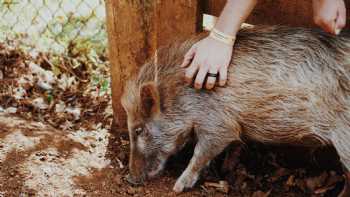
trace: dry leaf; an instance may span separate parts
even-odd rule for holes
[[[270,189],[269,191],[265,192],[261,191],[257,191],[253,193],[251,197],[268,197],[270,195],[271,191]]]

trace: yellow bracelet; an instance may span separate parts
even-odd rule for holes
[[[229,45],[232,46],[233,46],[235,41],[236,37],[228,35],[214,28],[213,28],[209,36],[213,38],[214,39]]]

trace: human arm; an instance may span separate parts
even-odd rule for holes
[[[195,78],[194,86],[196,89],[200,89],[205,85],[203,84],[208,73],[219,74],[219,85],[224,86],[227,80],[227,72],[229,64],[231,60],[233,47],[232,46],[208,36],[193,45],[191,49],[186,54],[183,62],[181,66],[186,68],[185,76],[188,83],[192,83]],[[239,30],[241,25],[249,15],[257,3],[257,0],[228,0],[221,14],[216,23],[214,28],[229,36],[235,36]],[[208,77],[205,86],[207,89],[211,89],[215,86],[216,78],[214,77]]]
[[[326,32],[331,33],[336,35],[340,33],[341,29],[345,28],[346,22],[346,9],[345,4],[343,0],[313,0],[313,6],[314,22],[326,31]]]

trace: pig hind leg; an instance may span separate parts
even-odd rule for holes
[[[340,129],[336,129],[332,134],[331,141],[337,152],[340,158],[340,160],[345,168],[345,170],[349,172],[350,168],[350,128],[348,127],[343,127]]]
[[[346,197],[350,196],[350,127],[346,126],[342,123],[340,127],[338,124],[338,128],[333,131],[331,137],[331,141],[337,152],[343,165],[344,169],[344,186],[342,192],[337,196],[342,197]]]

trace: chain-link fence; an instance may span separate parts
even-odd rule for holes
[[[39,51],[52,51],[56,53],[66,52],[72,46],[77,47],[78,44],[83,48],[93,48],[98,51],[105,50],[107,40],[105,24],[105,4],[104,0],[0,0],[0,41],[11,39],[19,39],[24,40],[22,46],[30,49],[34,48]]]

